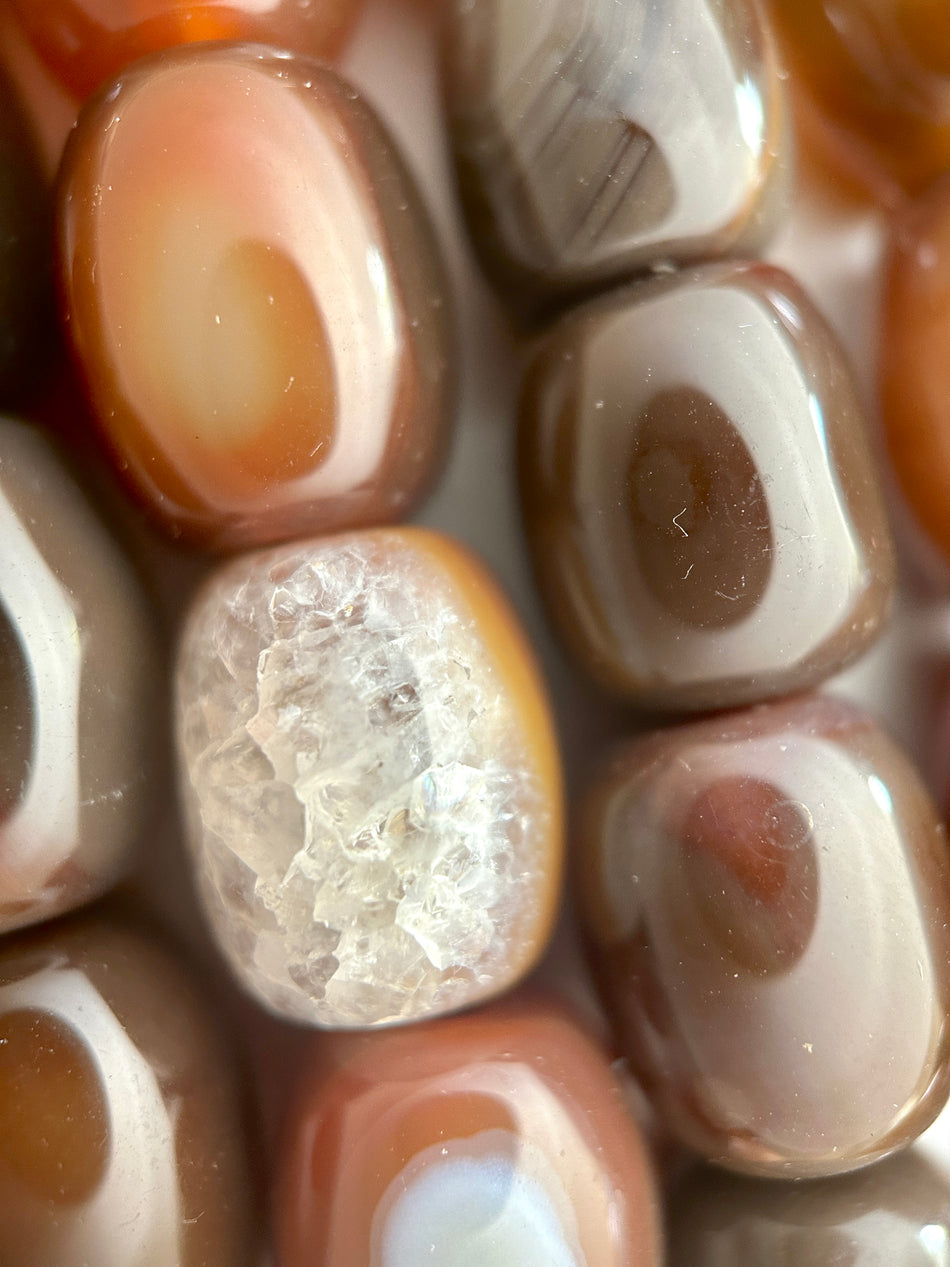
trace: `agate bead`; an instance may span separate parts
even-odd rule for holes
[[[279,1190],[278,1235],[282,1267],[393,1267],[426,1263],[478,1263],[486,1267],[576,1267],[657,1267],[661,1259],[656,1201],[644,1145],[620,1098],[603,1055],[565,1015],[552,1007],[506,1005],[479,1014],[371,1039],[334,1074],[319,1068],[302,1089],[288,1133]]]
[[[68,92],[81,101],[139,57],[167,47],[198,42],[251,40],[330,60],[339,54],[359,11],[362,0],[41,0],[5,0],[41,58]]]
[[[810,686],[857,657],[876,636],[888,611],[895,573],[892,546],[866,442],[864,421],[842,353],[828,327],[793,280],[769,265],[729,262],[640,284],[574,310],[545,339],[529,374],[522,400],[520,475],[524,515],[537,578],[551,618],[582,665],[603,685],[646,707],[715,708],[753,701]]]
[[[141,841],[152,806],[162,713],[157,690],[161,665],[148,609],[133,571],[107,533],[50,442],[31,427],[0,421],[0,901],[0,932],[41,920],[92,899],[118,880]]]
[[[226,1051],[187,970],[151,939],[105,919],[85,917],[3,940],[0,946],[0,1261],[13,1265],[40,1264],[44,1267],[253,1267],[255,1242],[240,1105]]]
[[[587,924],[612,1017],[656,1107],[683,1142],[728,1167],[766,1176],[817,1177],[858,1168],[906,1145],[935,1118],[950,1088],[947,1014],[950,997],[950,854],[939,818],[911,765],[866,715],[840,700],[807,697],[658,733],[621,753],[591,792],[583,812],[579,844]]]
[[[344,81],[312,61],[247,44],[175,50],[141,61],[85,108],[64,157],[59,224],[65,315],[95,411],[122,472],[170,531],[216,546],[231,547],[398,518],[420,497],[442,455],[450,398],[450,328],[432,230],[407,172],[375,116]]]
[[[755,1180],[699,1167],[673,1195],[669,1219],[670,1237],[669,1267],[817,1267],[933,1267],[945,1260],[950,1238],[950,1186],[944,1176],[913,1150],[852,1175],[798,1183]]]
[[[685,260],[754,247],[772,225],[784,186],[785,104],[771,43],[755,6],[744,0],[683,0],[660,6],[649,0],[449,0],[444,82],[460,191],[474,242],[491,277],[512,302],[522,307],[628,274],[660,259]]]
[[[235,973],[263,1004],[279,1014],[328,1027],[360,1027],[419,1019],[477,1002],[510,987],[537,959],[549,934],[558,895],[561,843],[559,766],[548,709],[526,645],[507,606],[479,565],[449,540],[422,530],[390,529],[299,543],[238,560],[213,576],[195,605],[184,633],[177,672],[177,727],[191,839],[207,911]]]
[[[893,468],[915,516],[933,544],[950,560],[950,175],[894,220],[885,277],[882,336],[880,343],[880,375],[884,428]]]
[[[823,152],[836,181],[847,173],[885,203],[897,202],[903,191],[921,193],[934,178],[950,167],[950,8],[941,0],[781,0],[770,0],[771,13],[795,94],[799,96],[806,141]]]

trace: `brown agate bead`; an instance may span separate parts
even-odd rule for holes
[[[909,763],[865,713],[832,698],[806,697],[655,734],[618,755],[585,802],[579,843],[587,923],[612,1016],[657,1108],[684,1143],[732,1169],[791,1178],[828,1175],[862,1166],[903,1146],[933,1121],[950,1088],[947,1016],[950,997],[950,859],[939,817]]]
[[[479,1002],[510,987],[535,963],[549,935],[558,899],[562,841],[559,762],[548,707],[526,643],[506,603],[477,562],[445,537],[418,529],[392,529],[299,543],[236,560],[211,578],[193,608],[180,648],[176,687],[178,739],[192,847],[209,917],[236,974],[263,1004],[281,1015],[328,1027],[361,1027],[417,1020]]]
[[[100,423],[129,482],[173,533],[228,547],[400,517],[418,500],[441,456],[451,391],[447,361],[449,328],[432,231],[411,182],[381,125],[348,85],[316,63],[255,46],[225,45],[172,51],[139,62],[85,109],[65,155],[60,208],[60,241],[66,318]]]
[[[132,570],[94,514],[55,450],[40,433],[21,424],[0,421],[0,732],[0,932],[41,920],[90,900],[115,883],[127,867],[150,813],[161,714],[156,685],[161,675],[150,615]]]
[[[5,75],[0,71],[0,401],[8,405],[21,396],[25,388],[32,385],[38,365],[43,359],[43,343],[49,336],[53,306],[49,252],[50,215],[49,198],[41,175],[40,161],[13,90]]]
[[[196,993],[190,973],[148,938],[100,918],[85,917],[0,942],[0,1262],[61,1267],[236,1267],[254,1262],[255,1243],[240,1109],[227,1054],[209,1020],[207,1002]]]
[[[880,376],[885,433],[893,467],[915,515],[933,543],[950,559],[950,175],[894,221],[885,279],[882,337],[880,343]]]
[[[728,263],[641,284],[577,309],[556,326],[536,357],[523,394],[520,470],[523,507],[535,571],[550,614],[583,666],[606,687],[652,708],[713,708],[748,702],[810,686],[854,659],[875,638],[887,613],[894,579],[893,553],[853,385],[834,336],[797,285],[781,271],[761,264]]]
[[[444,81],[459,184],[473,240],[491,277],[516,305],[525,306],[628,274],[661,259],[688,260],[756,246],[772,224],[784,190],[785,104],[772,46],[756,8],[746,0],[691,0],[661,7],[647,0],[449,0]]]
[[[356,18],[363,0],[241,0],[127,0],[6,0],[34,47],[68,92],[81,100],[136,59],[166,47],[197,42],[252,40],[331,60],[339,54]]]
[[[835,181],[845,172],[884,202],[895,202],[903,191],[920,192],[950,165],[950,7],[942,0],[805,0],[770,0],[771,14],[794,90],[798,93],[807,142],[823,151]]]
[[[672,1198],[669,1221],[670,1237],[669,1267],[775,1267],[776,1263],[799,1267],[933,1267],[945,1260],[950,1238],[950,1188],[945,1177],[913,1150],[855,1174],[825,1180],[791,1183],[750,1179],[702,1167],[689,1176]]]
[[[391,1264],[477,1262],[506,1267],[542,1264],[546,1267],[656,1267],[661,1259],[657,1206],[644,1145],[613,1083],[605,1057],[567,1017],[551,1007],[509,1005],[467,1017],[372,1039],[330,1076],[322,1069],[306,1083],[291,1121],[280,1179],[277,1232],[282,1267],[387,1267]]]

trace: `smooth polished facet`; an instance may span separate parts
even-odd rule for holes
[[[433,533],[407,529],[369,532],[300,543],[240,559],[211,578],[192,611],[181,646],[177,676],[177,721],[184,793],[199,878],[212,924],[237,975],[261,1002],[279,1014],[320,1025],[359,1027],[420,1019],[483,1000],[511,986],[537,960],[549,933],[558,895],[561,843],[559,767],[551,721],[530,653],[510,611],[481,567],[459,547]]]
[[[41,176],[40,159],[10,82],[0,69],[0,402],[10,406],[33,384],[44,357],[43,343],[48,337],[53,309],[49,244],[51,212],[49,195]]]
[[[950,7],[942,0],[775,0],[769,0],[770,13],[799,106],[803,128],[803,147],[824,157],[830,179],[839,185],[843,176],[856,180],[884,203],[898,203],[905,192],[920,193],[950,166]]]
[[[168,52],[138,63],[85,109],[64,158],[59,224],[65,316],[95,410],[120,471],[169,530],[215,546],[233,547],[400,518],[419,499],[442,458],[452,394],[449,320],[433,233],[409,175],[377,119],[349,85],[315,62],[251,45],[218,45]]]
[[[256,41],[327,60],[337,57],[356,19],[362,0],[41,0],[6,0],[34,47],[65,88],[80,101],[135,60],[151,52],[176,45],[225,40]]]
[[[208,1004],[195,990],[192,974],[149,938],[101,918],[83,917],[0,942],[0,1261],[13,1267],[80,1267],[253,1267],[255,1239],[239,1103],[228,1053],[208,1018]]]
[[[661,6],[650,0],[449,0],[444,81],[459,184],[474,242],[492,279],[518,307],[630,274],[660,259],[693,259],[756,246],[774,220],[784,184],[785,104],[773,50],[757,10],[745,0],[681,0]]]
[[[675,1191],[671,1202],[669,1267],[831,1267],[936,1267],[946,1260],[950,1239],[950,1183],[930,1164],[913,1150],[857,1173],[826,1180],[793,1183],[748,1179],[701,1166]]]
[[[904,494],[920,526],[946,558],[950,558],[950,330],[950,176],[946,177],[893,221],[886,268],[879,360],[884,429],[891,461]]]
[[[750,702],[811,686],[857,657],[877,635],[888,612],[894,580],[893,551],[866,439],[864,421],[842,353],[831,331],[791,277],[765,264],[725,263],[640,284],[576,309],[546,337],[528,375],[521,406],[520,478],[523,508],[535,571],[551,619],[583,667],[607,688],[650,708],[714,708]]]
[[[303,1085],[288,1125],[278,1191],[277,1230],[282,1267],[415,1267],[426,1262],[493,1267],[657,1267],[661,1260],[657,1205],[644,1144],[625,1108],[603,1053],[558,1008],[521,1003],[369,1040],[337,1070],[327,1073],[325,1047],[314,1051],[316,1070]]]
[[[611,1015],[657,1109],[684,1143],[730,1168],[768,1176],[809,1177],[848,1171],[880,1158],[911,1141],[939,1112],[950,1088],[948,1013],[950,990],[950,855],[940,818],[910,764],[865,713],[832,698],[805,697],[655,734],[620,753],[587,798],[578,844],[587,925]]]
[[[0,421],[0,820],[0,932],[36,922],[87,902],[115,883],[127,869],[148,825],[155,790],[162,714],[157,689],[162,669],[150,614],[133,571],[95,515],[57,451],[37,430],[14,422]]]

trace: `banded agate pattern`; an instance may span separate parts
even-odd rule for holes
[[[424,1018],[489,997],[512,985],[539,957],[554,918],[561,867],[560,776],[552,724],[529,651],[504,601],[476,562],[446,539],[423,530],[374,530],[298,544],[238,560],[213,577],[196,603],[183,637],[177,675],[178,738],[191,839],[208,914],[236,974],[264,1005],[285,1016],[325,1026],[369,1026]]]
[[[60,456],[45,437],[25,425],[0,420],[0,709],[0,932],[42,920],[86,902],[115,883],[127,868],[144,832],[155,786],[162,713],[155,682],[159,657],[148,609],[133,571],[95,515]]]
[[[278,1192],[278,1239],[284,1267],[318,1263],[325,1267],[397,1267],[426,1262],[512,1267],[535,1263],[555,1267],[657,1267],[661,1259],[657,1203],[644,1144],[613,1083],[605,1057],[563,1012],[536,1002],[519,1008],[508,1005],[412,1032],[374,1036],[330,1073],[318,1052],[289,1122]]]
[[[66,1267],[88,1262],[107,1267],[250,1267],[254,1253],[246,1163],[237,1099],[225,1052],[186,973],[164,950],[142,936],[98,917],[87,917],[5,940],[0,951],[0,1261]]]
[[[594,786],[583,809],[579,848],[586,918],[610,1012],[652,1099],[682,1141],[724,1166],[754,1174],[795,1178],[824,1176],[857,1168],[901,1148],[932,1122],[948,1094],[950,867],[943,826],[915,771],[871,719],[855,708],[833,698],[804,697],[658,733],[622,751]]]
[[[453,0],[449,7],[445,86],[460,188],[473,238],[493,279],[519,305],[531,296],[543,299],[627,274],[662,258],[689,259],[753,246],[769,224],[783,184],[779,155],[786,127],[784,101],[771,46],[756,9],[744,0],[681,0],[660,6],[651,0],[534,0]]]
[[[452,396],[451,327],[433,233],[412,181],[378,120],[350,86],[318,63],[259,46],[223,44],[172,50],[138,62],[85,109],[64,158],[59,224],[65,316],[99,423],[129,483],[168,530],[214,546],[233,547],[399,518],[418,500],[441,459]]]
[[[844,359],[830,330],[791,278],[766,264],[724,263],[643,283],[574,310],[544,340],[529,373],[522,399],[520,474],[523,508],[536,576],[552,619],[584,667],[607,687],[651,708],[720,708],[804,688],[851,661],[872,642],[888,612],[894,577],[893,550],[867,446],[864,422]]]

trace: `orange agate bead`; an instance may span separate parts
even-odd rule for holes
[[[366,1044],[328,1076],[325,1067],[310,1074],[293,1117],[281,1173],[277,1228],[281,1267],[385,1267],[389,1265],[486,1261],[498,1267],[543,1263],[547,1267],[655,1267],[660,1260],[658,1211],[644,1145],[620,1098],[604,1056],[564,1014],[550,1007],[509,1005],[473,1016],[387,1036]]]

